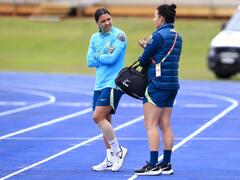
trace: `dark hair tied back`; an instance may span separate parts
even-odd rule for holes
[[[177,6],[175,4],[171,4],[170,7],[172,11],[176,11]]]
[[[163,16],[165,19],[166,23],[174,23],[175,18],[176,14],[176,8],[178,7],[174,4],[169,5],[165,4],[158,6],[157,11],[158,11],[158,15],[161,16]]]
[[[95,12],[94,17],[96,22],[98,22],[99,19],[101,15],[108,14],[111,16],[111,13],[105,8],[98,8]]]

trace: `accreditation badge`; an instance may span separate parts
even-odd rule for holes
[[[157,63],[159,64],[156,64],[155,69],[156,67],[156,77],[160,77],[161,75],[161,63]]]

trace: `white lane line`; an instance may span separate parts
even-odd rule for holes
[[[225,96],[215,95],[216,94],[201,93],[194,93],[198,96],[203,96],[216,99],[221,99],[225,101],[232,103],[229,107],[225,109],[220,113],[209,121],[203,125],[191,134],[188,136],[182,141],[175,145],[173,149],[174,151],[180,147],[191,139],[199,134],[213,124],[219,120],[231,111],[236,108],[239,104],[240,103],[236,100]]]
[[[57,102],[53,104],[59,106],[76,107],[87,107],[92,106],[92,103],[86,102]],[[216,104],[185,104],[183,105],[177,105],[185,108],[216,108],[219,106]],[[140,102],[138,103],[119,103],[119,107],[128,108],[130,107],[134,108],[138,108],[138,107],[142,108],[143,106],[144,105]],[[175,104],[176,106],[176,103]]]
[[[56,102],[58,103],[54,103],[54,105],[61,106],[77,107],[87,107],[92,106],[92,103],[86,102]],[[119,103],[119,107],[124,107],[122,108],[129,107],[138,108],[138,107],[142,108],[143,106],[141,102],[137,103]]]
[[[206,97],[216,99],[220,99],[231,103],[231,105],[225,109],[220,113],[216,116],[203,125],[192,133],[177,144],[175,145],[174,146],[172,150],[173,152],[175,151],[186,143],[199,134],[213,124],[219,120],[231,111],[236,108],[239,104],[240,103],[236,100],[225,96],[223,96],[207,93],[194,93],[191,95]],[[138,176],[134,174],[129,178],[127,179],[129,180],[133,180],[137,178]],[[163,159],[163,155],[161,155],[158,159],[158,161],[161,161]]]
[[[138,103],[120,103],[120,107],[133,107],[133,108],[137,107],[141,107],[142,109],[143,105],[141,101]]]
[[[27,102],[13,101],[0,101],[0,106],[24,106],[28,103]]]
[[[92,103],[86,102],[58,102],[53,105],[61,106],[74,107],[87,107],[92,106]]]
[[[60,102],[53,104],[56,105],[61,106],[65,106],[80,107],[85,107],[92,106],[92,103],[86,102]],[[119,103],[119,107],[131,107],[135,108],[136,106],[136,108],[140,107],[142,108],[143,106],[141,102],[137,103]]]
[[[22,93],[30,94],[36,96],[40,96],[48,98],[49,100],[33,104],[25,106],[10,110],[2,112],[0,112],[0,117],[3,116],[15,113],[24,111],[40,107],[45,106],[49,104],[50,104],[54,103],[56,99],[55,96],[52,95],[44,92],[38,91],[29,90],[15,89],[10,89],[10,91],[14,91]]]
[[[44,85],[28,84],[24,83],[20,84],[4,83],[0,83],[1,84],[9,87],[10,86],[25,88],[35,89],[46,90],[57,92],[63,92],[79,94],[91,96],[93,95],[93,91],[86,90],[82,90],[80,87],[79,89],[73,88],[68,88],[70,87],[66,88],[58,87],[51,85]]]
[[[216,104],[186,104],[185,107],[188,108],[216,108],[219,106]]]
[[[222,94],[226,95],[228,94],[233,95],[233,91],[234,91],[234,95],[240,95],[240,91],[239,91],[240,89],[240,85],[238,88],[238,85],[237,87],[238,83],[235,83],[234,88],[233,86],[229,87],[227,83],[226,83],[224,87],[224,88],[217,86],[206,87],[202,86],[201,89],[201,91],[213,91],[213,89],[218,93],[224,93]],[[183,87],[185,91],[186,90],[194,90],[199,91],[199,88],[196,84],[196,87]],[[237,89],[238,89],[239,89],[238,91]]]
[[[22,141],[65,141],[82,140],[87,140],[91,138],[92,137],[50,137],[52,138],[44,137],[15,137],[11,138],[7,138],[4,140]],[[189,141],[240,141],[240,136],[239,138],[233,137],[226,138],[224,137],[200,137],[198,138],[193,138]],[[149,140],[147,138],[129,137],[118,137],[118,140],[125,141],[145,141]],[[175,137],[174,140],[176,141],[180,141],[184,139],[184,137]],[[100,141],[102,141],[102,138],[97,139]]]
[[[80,147],[89,143],[97,140],[102,137],[102,134],[100,134],[98,135],[93,137],[87,140],[73,146],[60,152],[49,157],[33,164],[21,169],[17,171],[7,175],[1,178],[0,179],[0,180],[4,180],[14,176],[28,170],[46,162],[47,162],[53,159],[69,152]],[[116,131],[117,131],[124,128],[129,126],[133,124],[143,120],[143,116],[140,116],[136,118],[121,125],[120,125],[113,129]]]
[[[34,126],[29,127],[15,132],[7,134],[8,135],[0,136],[0,140],[4,139],[17,135],[30,131],[41,128],[47,126],[52,125],[52,124],[67,120],[75,117],[78,116],[85,114],[92,111],[92,108],[87,108],[87,109],[71,114],[64,116],[62,116],[62,117],[51,120],[44,123],[39,124]]]
[[[57,102],[53,104],[57,106],[75,107],[87,107],[92,106],[92,103],[86,102]],[[181,107],[192,108],[216,108],[219,106],[216,104],[184,104],[186,105],[181,105]],[[24,106],[28,103],[26,102],[4,101],[0,101],[0,106]],[[138,108],[138,107],[142,108],[143,106],[144,105],[140,102],[141,103],[119,103],[119,107],[127,108],[129,107]]]

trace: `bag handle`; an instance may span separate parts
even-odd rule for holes
[[[134,61],[132,65],[128,67],[131,68],[137,69],[140,65],[140,62],[141,61],[138,60]]]

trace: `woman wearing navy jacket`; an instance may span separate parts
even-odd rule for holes
[[[176,12],[176,5],[174,4],[169,5],[165,4],[160,6],[156,9],[153,21],[156,28],[147,42],[145,39],[138,41],[139,45],[145,49],[141,57],[139,58],[141,66],[147,69],[148,82],[148,86],[145,93],[145,97],[143,101],[144,105],[144,123],[147,130],[150,155],[150,160],[145,166],[140,169],[135,171],[135,175],[150,175],[169,174],[173,174],[173,170],[171,164],[171,156],[174,138],[171,126],[171,119],[172,109],[179,87],[178,72],[179,62],[182,46],[182,39],[181,37],[174,28],[174,23]],[[160,140],[159,133],[159,127],[162,134],[164,147],[163,158],[162,162],[158,163],[158,156]]]

